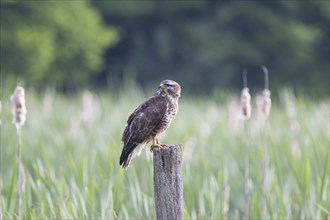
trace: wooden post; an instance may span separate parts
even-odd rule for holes
[[[157,219],[183,219],[183,194],[182,171],[182,144],[176,145],[165,145],[163,149],[157,148],[153,148],[153,156],[154,178],[154,192],[156,212]]]

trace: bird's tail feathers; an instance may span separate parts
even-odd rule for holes
[[[133,152],[134,148],[138,145],[135,143],[131,143],[133,144],[129,144],[132,146],[124,146],[124,148],[120,157],[120,159],[119,164],[125,169],[127,169],[128,168],[131,161],[133,157]],[[125,149],[127,150],[124,150]]]
[[[132,158],[132,153],[128,155],[127,159],[120,162],[122,164],[120,164],[122,167],[123,168],[126,170],[127,170],[133,157]]]

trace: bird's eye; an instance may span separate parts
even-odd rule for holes
[[[170,84],[164,84],[168,87],[172,87],[174,85]]]

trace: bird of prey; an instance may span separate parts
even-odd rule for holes
[[[162,148],[164,145],[159,142],[158,138],[159,134],[163,133],[169,126],[172,121],[175,117],[178,111],[178,100],[181,94],[181,87],[177,82],[170,80],[165,80],[160,83],[158,91],[135,109],[128,119],[122,137],[123,147],[119,163],[123,168],[127,169],[133,157],[139,156],[144,146],[152,140],[153,142],[152,148],[158,147]]]

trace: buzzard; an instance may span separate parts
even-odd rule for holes
[[[177,82],[170,80],[165,80],[160,83],[159,90],[152,96],[135,109],[133,113],[129,117],[122,136],[123,148],[120,158],[119,164],[124,168],[127,169],[133,157],[139,156],[144,146],[152,140],[153,142],[152,148],[157,147],[162,148],[164,145],[160,143],[157,137],[168,128],[171,122],[175,117],[178,111],[178,102],[181,92],[181,87]]]

